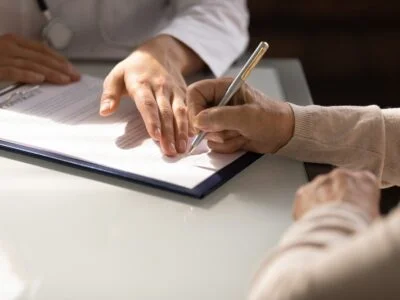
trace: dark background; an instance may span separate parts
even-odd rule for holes
[[[267,55],[276,58],[295,57],[301,60],[313,98],[315,104],[324,105],[363,105],[376,104],[382,107],[398,107],[400,98],[398,95],[400,74],[400,1],[367,0],[331,1],[322,0],[294,1],[247,0],[250,13],[250,49],[254,48],[263,39],[271,45]],[[383,189],[382,196],[382,211],[386,212],[396,203],[400,200],[400,188]],[[329,171],[330,167],[322,165],[306,164],[307,171],[311,179],[318,174]]]

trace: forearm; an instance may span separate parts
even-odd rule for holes
[[[135,51],[145,52],[156,58],[162,64],[168,63],[172,63],[177,70],[182,74],[185,75],[193,73],[202,69],[205,65],[201,58],[192,50],[184,44],[173,37],[168,35],[163,34],[155,37],[138,47]]]
[[[368,170],[374,173],[379,179],[382,185],[400,185],[400,177],[399,168],[394,167],[399,164],[400,158],[398,130],[397,129],[400,125],[400,109],[391,110],[390,118],[386,117],[387,111],[375,106],[362,107],[350,106],[324,107],[315,105],[303,107],[292,104],[295,118],[295,124],[294,135],[287,145],[280,149],[277,154],[308,162],[326,163],[355,170]]]
[[[204,62],[217,77],[221,76],[234,61],[245,49],[249,39],[247,26],[248,27],[249,16],[245,0],[232,0],[228,1],[214,0],[174,0],[170,1],[175,13],[170,23],[166,28],[162,29],[160,33],[172,36],[186,45],[201,57]]]
[[[312,211],[290,228],[281,242],[261,268],[252,286],[250,300],[273,299],[287,300],[338,299],[399,299],[400,287],[397,283],[397,279],[400,275],[400,270],[397,266],[400,261],[400,215],[398,211],[383,222],[379,222],[366,231],[371,220],[355,207],[336,203]]]

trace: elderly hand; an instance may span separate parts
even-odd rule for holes
[[[293,135],[294,121],[293,113],[289,105],[285,102],[272,100],[258,91],[245,84],[241,88],[230,101],[231,106],[216,107],[233,79],[217,79],[215,80],[206,80],[195,83],[190,86],[187,94],[188,102],[189,119],[195,129],[207,132],[206,138],[208,141],[208,145],[212,150],[223,153],[231,153],[241,149],[261,153],[272,153],[277,151],[289,141]]]
[[[57,84],[66,84],[79,79],[80,75],[65,58],[47,46],[37,41],[32,41],[12,34],[0,35],[0,81],[12,81],[35,84],[45,81]]]
[[[173,156],[179,153],[184,153],[187,149],[188,133],[188,120],[186,104],[186,84],[182,74],[180,58],[172,51],[168,51],[168,43],[176,43],[169,37],[163,36],[142,46],[123,61],[116,65],[105,80],[101,99],[100,114],[105,117],[116,111],[122,96],[128,94],[134,101],[144,121],[147,131],[152,138],[160,142],[161,149],[166,155]]]
[[[314,208],[329,202],[346,202],[354,205],[360,208],[371,218],[375,218],[379,216],[379,205],[380,191],[377,178],[371,173],[366,171],[353,171],[342,169],[336,169],[326,175],[319,175],[311,182],[305,185],[298,190],[295,197],[293,212],[294,219],[298,219]]]

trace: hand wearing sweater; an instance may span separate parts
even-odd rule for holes
[[[400,267],[400,210],[395,211],[386,219],[376,219],[377,208],[371,210],[370,193],[360,191],[357,185],[347,189],[328,180],[330,188],[317,189],[315,182],[309,184],[314,188],[302,188],[297,196],[294,213],[297,220],[284,235],[280,244],[271,251],[267,259],[262,265],[250,290],[250,300],[272,299],[400,299]],[[400,138],[400,109],[381,109],[377,106],[359,107],[350,106],[324,107],[313,105],[304,107],[272,100],[246,85],[242,89],[231,102],[239,107],[213,107],[222,97],[228,83],[225,78],[196,83],[189,88],[188,99],[189,116],[195,128],[208,132],[209,146],[216,151],[231,152],[241,149],[265,153],[274,153],[298,160],[330,164],[354,170],[367,170],[375,175],[380,186],[400,185]],[[338,201],[333,191],[340,191],[349,200],[348,193],[354,201]],[[363,183],[365,191],[376,188],[376,183]],[[316,204],[316,199],[324,199]]]
[[[262,153],[274,153],[307,162],[326,163],[345,168],[357,170],[368,170],[377,176],[382,186],[400,185],[400,170],[397,166],[400,156],[400,139],[397,134],[400,130],[400,109],[381,109],[377,106],[369,106],[365,107],[349,106],[325,107],[313,105],[303,107],[286,102],[272,99],[251,87],[245,84],[230,102],[231,106],[219,107],[214,107],[222,98],[232,79],[221,79],[200,81],[191,85],[188,91],[188,102],[189,118],[195,129],[206,131],[210,147],[217,152],[230,153],[240,149]]]
[[[282,300],[345,299],[400,299],[400,287],[398,280],[400,273],[400,211],[395,212],[385,220],[378,220],[379,195],[378,182],[370,172],[350,171],[337,169],[329,174],[318,177],[297,192],[294,207],[294,216],[297,221],[284,235],[279,245],[269,253],[268,257],[262,265],[251,287],[249,300]]]

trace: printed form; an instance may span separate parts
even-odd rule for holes
[[[158,144],[149,137],[141,117],[133,101],[127,98],[122,100],[116,113],[108,117],[100,117],[99,112],[99,101],[102,89],[102,80],[86,75],[78,82],[64,86],[57,86],[46,84],[38,86],[24,85],[0,97],[0,139],[33,148],[49,151],[73,158],[162,181],[187,188],[193,188],[244,154],[245,151],[227,155],[210,152],[204,140],[193,155],[181,155],[174,158],[170,158],[163,155]]]

